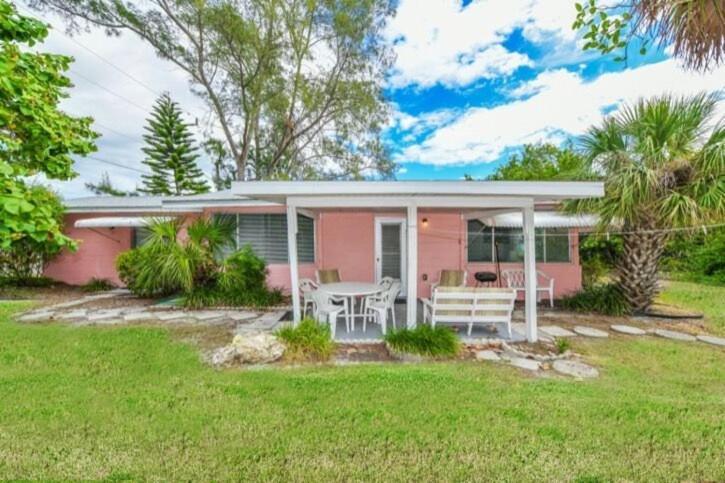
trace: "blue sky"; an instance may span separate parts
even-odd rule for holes
[[[385,80],[385,92],[392,113],[384,138],[398,166],[397,179],[459,179],[465,174],[483,178],[525,143],[540,142],[564,143],[575,138],[625,102],[666,92],[683,94],[721,89],[725,86],[725,66],[702,75],[686,71],[663,50],[632,59],[627,66],[581,49],[581,40],[570,28],[575,16],[574,0],[457,0],[401,0],[395,17],[390,20],[384,35],[397,57]],[[103,134],[95,158],[78,161],[79,178],[70,182],[53,184],[66,198],[88,195],[83,184],[109,172],[114,183],[125,189],[134,189],[140,178],[139,170],[143,170],[140,136],[146,115],[158,92],[167,91],[186,108],[189,120],[198,119],[199,135],[210,128],[204,104],[190,93],[185,75],[169,63],[159,60],[148,46],[130,35],[110,39],[101,32],[89,32],[70,39],[57,19],[46,17],[57,28],[44,48],[73,55],[76,60],[69,75],[76,84],[65,107],[73,113],[91,115],[97,120],[97,129]],[[121,163],[126,169],[102,163],[99,159]],[[202,167],[209,170],[208,161],[202,160]]]

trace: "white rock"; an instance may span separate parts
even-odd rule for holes
[[[554,325],[550,326],[542,326],[538,329],[545,334],[552,337],[571,337],[576,336],[576,334],[564,328],[557,326]]]
[[[610,327],[613,331],[625,334],[632,335],[646,335],[647,332],[644,330],[633,326],[625,325],[611,325]]]
[[[723,338],[707,335],[699,335],[698,334],[697,339],[703,342],[715,345],[721,346],[725,346],[725,338]]]
[[[679,332],[662,329],[657,329],[653,332],[658,336],[674,340],[685,341],[695,341],[697,340],[694,336],[687,334]]]
[[[285,348],[283,344],[274,336],[270,334],[262,332],[253,332],[245,334],[239,334],[235,336],[231,344],[236,350],[240,361],[244,363],[266,363],[276,361],[283,355]]]
[[[576,333],[583,336],[599,338],[607,338],[609,334],[606,332],[595,328],[584,326],[575,326],[573,330]]]
[[[238,354],[237,350],[234,346],[230,345],[228,346],[224,346],[216,349],[211,353],[210,360],[211,364],[215,366],[226,366],[232,364],[236,358]]]
[[[570,360],[557,360],[552,363],[552,368],[556,371],[563,374],[578,378],[595,378],[599,376],[599,373],[597,369],[581,362]]]
[[[531,371],[538,371],[541,367],[541,363],[535,360],[523,358],[514,357],[509,359],[509,363],[514,366],[523,369]]]
[[[475,353],[475,357],[477,360],[490,361],[500,361],[501,359],[499,355],[495,351],[491,350],[482,350]]]

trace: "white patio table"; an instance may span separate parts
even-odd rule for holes
[[[361,313],[355,313],[355,298],[359,297],[363,297],[379,293],[383,291],[384,287],[374,283],[366,282],[340,282],[324,284],[320,284],[319,288],[330,295],[337,297],[342,297],[348,299],[350,312],[346,315],[353,331],[355,317],[361,317],[365,315],[363,311],[364,307],[361,306]]]

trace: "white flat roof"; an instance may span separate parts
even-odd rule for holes
[[[144,227],[151,223],[154,220],[160,220],[167,221],[173,219],[170,217],[104,217],[88,218],[77,220],[74,225],[77,228],[105,228],[128,227]]]
[[[604,196],[603,182],[562,182],[540,181],[239,181],[233,182],[231,190],[234,195],[249,197],[284,203],[287,198],[298,196],[308,197],[341,196],[349,197],[360,196],[435,196],[476,196],[515,197],[532,198],[535,202],[554,201],[576,198],[588,198]]]
[[[562,213],[539,211],[534,212],[534,225],[538,228],[588,228],[596,226],[598,222],[598,217],[592,214],[582,215],[571,215]],[[489,226],[519,228],[523,226],[523,217],[521,213],[507,213],[495,215],[490,217],[481,217],[477,219]]]

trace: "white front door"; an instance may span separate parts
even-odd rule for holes
[[[403,217],[380,217],[375,219],[375,249],[376,281],[380,281],[384,277],[390,277],[401,281],[401,297],[404,297],[406,293],[406,278],[407,268],[406,245],[406,219]]]

